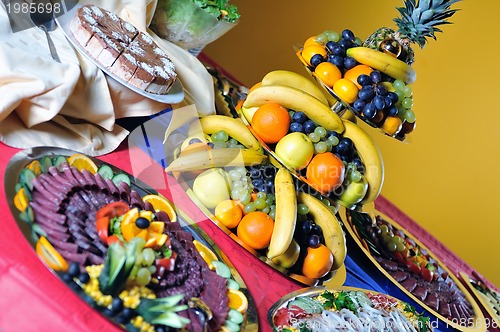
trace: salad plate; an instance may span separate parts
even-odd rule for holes
[[[55,18],[57,24],[61,29],[68,40],[77,51],[84,56],[111,78],[131,90],[145,97],[162,103],[171,104],[180,103],[184,98],[184,93],[183,86],[180,80],[177,78],[166,94],[158,94],[150,93],[144,90],[137,88],[113,73],[107,68],[98,62],[92,57],[87,52],[74,37],[70,29],[70,24],[72,19],[76,14],[81,5],[76,5],[64,14]]]
[[[376,209],[373,215],[347,210],[341,208],[339,214],[348,233],[366,256],[386,278],[413,301],[437,318],[447,326],[462,331],[484,331],[481,324],[485,319],[477,303],[471,294],[452,272],[438,258],[410,233],[396,222]]]
[[[9,162],[5,177],[5,189],[11,211],[26,239],[49,270],[98,312],[120,327],[133,331],[141,328],[150,330],[183,329],[196,332],[206,323],[209,331],[216,331],[222,328],[238,331],[257,331],[258,325],[255,305],[242,278],[226,256],[196,223],[164,197],[144,183],[110,164],[66,149],[39,147],[18,152]]]
[[[388,295],[364,289],[343,286],[335,288],[313,287],[303,289],[286,295],[272,306],[268,313],[268,322],[277,331],[340,331],[344,330],[359,331],[432,331],[429,317],[416,311],[411,305]]]

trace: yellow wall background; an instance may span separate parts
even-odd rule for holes
[[[374,129],[365,127],[378,143],[385,159],[386,177],[382,193],[437,238],[496,285],[500,287],[500,216],[498,212],[500,193],[500,177],[496,173],[500,168],[500,93],[499,36],[498,17],[500,0],[465,0],[453,6],[462,9],[450,19],[454,24],[442,26],[443,33],[437,35],[437,41],[431,40],[422,51],[415,45],[415,68],[417,72],[417,79],[413,86],[417,127],[411,144],[405,144],[384,136]],[[292,51],[292,45],[301,44],[309,37],[328,29],[338,31],[348,28],[363,40],[380,26],[396,27],[392,19],[399,15],[395,7],[403,6],[402,0],[354,0],[350,1],[328,0],[293,1],[233,0],[243,14],[240,23],[231,31],[205,48],[206,53],[249,87],[259,81],[267,72],[277,69],[286,69],[308,75]]]

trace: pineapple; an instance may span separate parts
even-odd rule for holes
[[[392,54],[401,60],[411,65],[414,61],[414,52],[410,44],[415,43],[423,48],[429,36],[436,40],[435,32],[443,32],[436,26],[451,23],[446,20],[458,10],[449,7],[460,0],[404,0],[405,7],[397,8],[402,18],[395,18],[394,21],[399,29],[396,32],[393,28],[384,27],[377,30],[364,41],[363,46],[379,50],[383,52]]]

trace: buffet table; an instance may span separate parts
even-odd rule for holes
[[[0,143],[0,172],[2,172],[0,197],[2,228],[0,235],[0,291],[0,332],[33,330],[40,331],[110,331],[119,329],[87,305],[53,274],[44,265],[37,257],[34,250],[25,239],[10,211],[9,205],[14,204],[5,196],[5,178],[16,175],[6,173],[6,168],[9,161],[19,150]],[[174,197],[178,208],[184,212],[193,220],[200,221],[199,225],[227,255],[246,283],[258,313],[259,331],[271,331],[266,317],[269,309],[280,297],[304,286],[276,271],[242,248],[207,218],[203,212],[191,201],[182,188],[175,180],[163,172],[163,167],[148,156],[146,152],[125,141],[113,152],[101,157],[101,160],[118,167],[129,173],[134,174],[131,161],[141,160],[148,171],[141,180],[168,198]],[[463,271],[471,275],[480,275],[383,196],[376,200],[376,208],[399,223],[436,254],[447,267],[455,273]],[[384,277],[368,260],[355,244],[348,240],[348,256],[345,263],[346,269],[346,280],[344,285],[358,287],[387,293],[408,301],[405,295],[388,282]],[[439,330],[446,330],[446,327],[440,326]],[[217,67],[212,61],[211,66]]]

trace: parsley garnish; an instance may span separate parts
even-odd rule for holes
[[[229,22],[235,22],[240,16],[238,9],[234,4],[229,5],[229,0],[193,0],[194,3],[202,9],[207,12],[221,20]]]

